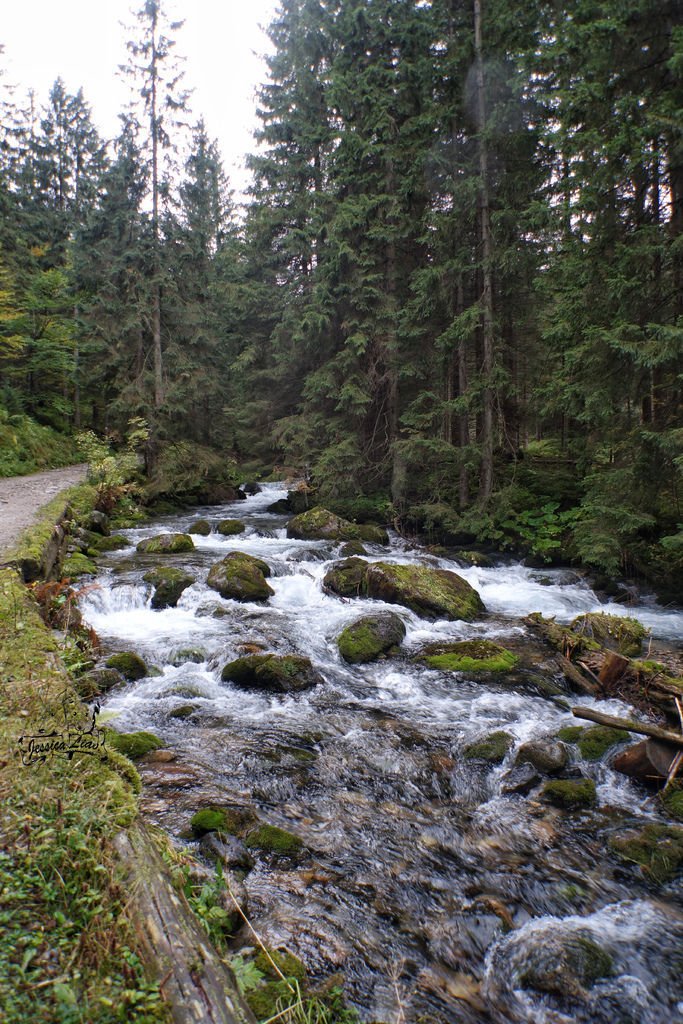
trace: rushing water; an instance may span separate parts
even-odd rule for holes
[[[567,701],[544,697],[534,685],[493,686],[416,665],[408,657],[428,641],[486,636],[517,645],[529,642],[521,617],[535,610],[565,623],[585,610],[624,612],[623,606],[602,605],[585,581],[568,570],[535,571],[516,564],[464,569],[393,537],[390,550],[366,544],[370,558],[454,568],[480,592],[489,613],[476,623],[428,622],[395,605],[407,628],[404,657],[351,667],[341,660],[334,641],[343,627],[362,614],[387,607],[380,602],[342,601],[323,592],[320,581],[340,549],[326,542],[287,540],[284,518],[265,510],[286,492],[274,484],[246,501],[178,516],[126,533],[132,547],[103,559],[101,574],[81,599],[82,611],[109,651],[135,649],[160,673],[110,694],[104,705],[121,730],[151,729],[181,756],[168,780],[149,773],[145,811],[178,836],[197,807],[212,801],[254,803],[264,819],[296,832],[313,853],[296,868],[260,860],[246,879],[251,917],[270,945],[285,945],[301,957],[315,977],[343,971],[347,991],[367,1020],[388,1021],[643,1024],[683,1021],[681,883],[656,890],[609,854],[607,837],[630,823],[659,817],[653,799],[601,761],[577,765],[597,783],[598,808],[589,814],[567,815],[504,788],[515,749],[495,768],[462,759],[463,746],[499,728],[521,743],[574,723]],[[197,579],[173,609],[151,610],[151,588],[141,577],[160,558],[135,554],[133,544],[163,530],[183,531],[200,515],[212,520],[239,516],[248,529],[237,537],[194,536],[196,551],[162,561],[189,569]],[[244,653],[246,643],[309,656],[325,681],[306,693],[284,696],[243,691],[219,680],[223,664]],[[528,964],[549,956],[574,934],[596,939],[612,958],[612,975],[568,996],[521,985]],[[259,556],[271,565],[274,596],[265,604],[242,604],[222,599],[204,583],[209,567],[235,548]],[[628,608],[660,641],[683,636],[683,613],[645,603]],[[624,712],[619,702],[600,702],[602,711]]]

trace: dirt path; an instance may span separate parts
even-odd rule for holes
[[[61,491],[83,480],[87,471],[87,465],[83,464],[26,476],[0,479],[0,560],[16,541],[27,526],[37,519],[39,510]]]

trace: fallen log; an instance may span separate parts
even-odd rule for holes
[[[139,826],[120,833],[114,840],[115,847],[130,876],[132,901],[134,906],[133,920],[146,960],[162,980],[160,987],[169,1005],[174,1024],[256,1024],[255,1018],[240,996],[232,970],[219,957],[181,894],[174,889],[162,860],[143,826]]]
[[[598,693],[598,687],[586,678],[580,670],[568,659],[559,653],[556,659],[561,670],[572,686],[579,692],[595,697]]]
[[[683,753],[673,745],[650,738],[638,742],[630,746],[615,757],[611,764],[613,768],[623,774],[642,782],[653,784],[659,784],[666,781],[677,757]]]
[[[679,747],[683,747],[683,733],[675,733],[669,730],[648,723],[640,722],[609,715],[582,707],[573,707],[572,712],[575,717],[594,722],[599,724],[624,730],[641,735],[651,736],[662,741],[673,744]]]

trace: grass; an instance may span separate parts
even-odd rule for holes
[[[62,434],[50,427],[41,425],[25,414],[9,414],[0,406],[0,477],[12,477],[71,465],[80,461],[74,438]]]

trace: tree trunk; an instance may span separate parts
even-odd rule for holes
[[[493,491],[493,446],[494,412],[493,375],[494,363],[494,329],[492,263],[492,240],[488,183],[488,154],[485,134],[486,126],[486,113],[482,43],[482,17],[481,0],[474,0],[474,29],[477,138],[479,171],[479,221],[482,269],[482,353],[483,395],[481,441],[480,498],[486,502]]]

